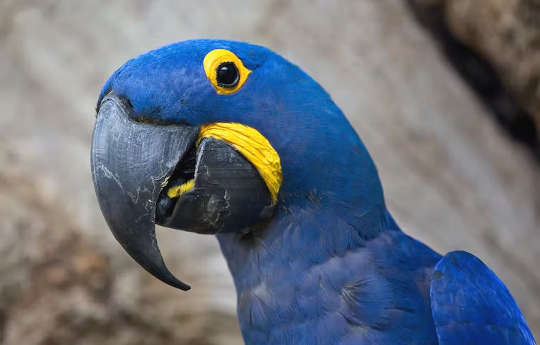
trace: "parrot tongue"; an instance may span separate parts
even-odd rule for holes
[[[167,268],[160,253],[155,234],[155,218],[157,203],[161,191],[173,173],[177,165],[195,144],[200,128],[177,125],[158,126],[153,124],[136,122],[129,117],[130,107],[118,96],[112,94],[105,97],[101,105],[94,130],[91,154],[91,166],[95,189],[101,210],[114,236],[123,247],[139,264],[156,277],[168,284],[187,291],[190,287],[177,279]]]

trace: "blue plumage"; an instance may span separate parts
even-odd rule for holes
[[[496,345],[501,344],[534,344],[534,340],[518,307],[506,287],[489,268],[473,255],[460,251],[447,254],[435,267],[432,279],[430,291],[433,315],[440,345],[463,344],[476,344],[483,343]]]
[[[148,120],[196,125],[217,122],[238,122],[256,128],[270,141],[281,157],[283,172],[283,182],[275,215],[270,221],[240,233],[218,234],[218,239],[233,276],[238,295],[238,316],[246,344],[441,344],[535,344],[514,301],[502,283],[479,260],[468,254],[452,253],[443,258],[426,246],[404,234],[386,209],[382,189],[375,166],[367,150],[346,118],[324,90],[302,70],[266,48],[239,42],[216,40],[195,40],[172,44],[129,61],[112,75],[103,88],[100,99],[110,90],[130,100],[135,116]],[[202,64],[205,54],[216,48],[228,49],[235,53],[252,72],[244,86],[232,95],[218,95],[207,80]]]
[[[436,336],[429,305],[429,283],[431,268],[441,257],[430,249],[400,232],[388,214],[383,215],[367,214],[357,222],[351,223],[325,210],[330,204],[323,204],[302,209],[291,209],[291,214],[275,221],[261,234],[256,234],[251,238],[240,239],[235,235],[219,235],[219,240],[232,272],[238,293],[238,310],[239,318],[247,344],[431,344],[437,344]],[[375,234],[365,236],[355,224],[362,224],[380,230]],[[381,220],[378,224],[368,223],[380,216]]]

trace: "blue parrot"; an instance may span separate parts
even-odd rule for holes
[[[151,274],[171,285],[187,291],[190,287],[176,278],[165,266],[155,236],[155,224],[205,234],[215,234],[234,280],[237,296],[237,313],[244,341],[249,345],[279,344],[288,345],[310,344],[435,344],[446,345],[479,344],[536,344],[515,301],[501,280],[475,256],[460,250],[442,256],[402,231],[386,208],[382,188],[376,168],[366,148],[349,122],[324,89],[298,67],[266,48],[241,42],[218,40],[191,40],[168,45],[130,60],[113,73],[102,88],[98,101],[91,156],[93,179],[101,210],[113,234],[127,252]]]

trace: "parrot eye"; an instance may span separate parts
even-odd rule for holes
[[[245,67],[242,61],[231,51],[224,49],[216,49],[209,52],[204,58],[203,65],[206,75],[208,79],[218,94],[232,94],[238,91],[243,86],[251,71]]]
[[[238,70],[236,66],[233,62],[223,62],[217,67],[216,74],[216,79],[219,86],[227,88],[234,88],[238,84],[239,78],[239,74]]]

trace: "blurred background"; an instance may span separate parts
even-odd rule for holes
[[[536,335],[540,337],[540,184],[538,127],[540,119],[540,0],[397,0],[305,1],[267,0],[255,2],[206,0],[194,1],[106,1],[0,0],[0,344],[157,344],[225,345],[242,343],[235,314],[235,296],[231,279],[214,238],[160,229],[157,235],[168,265],[194,287],[188,294],[168,287],[148,275],[126,255],[108,231],[97,206],[90,175],[89,150],[98,92],[108,75],[129,58],[168,43],[191,38],[212,37],[247,41],[267,46],[295,62],[321,83],[348,116],[374,157],[382,179],[389,208],[403,229],[443,253],[456,249],[470,250],[488,264],[508,285]]]

